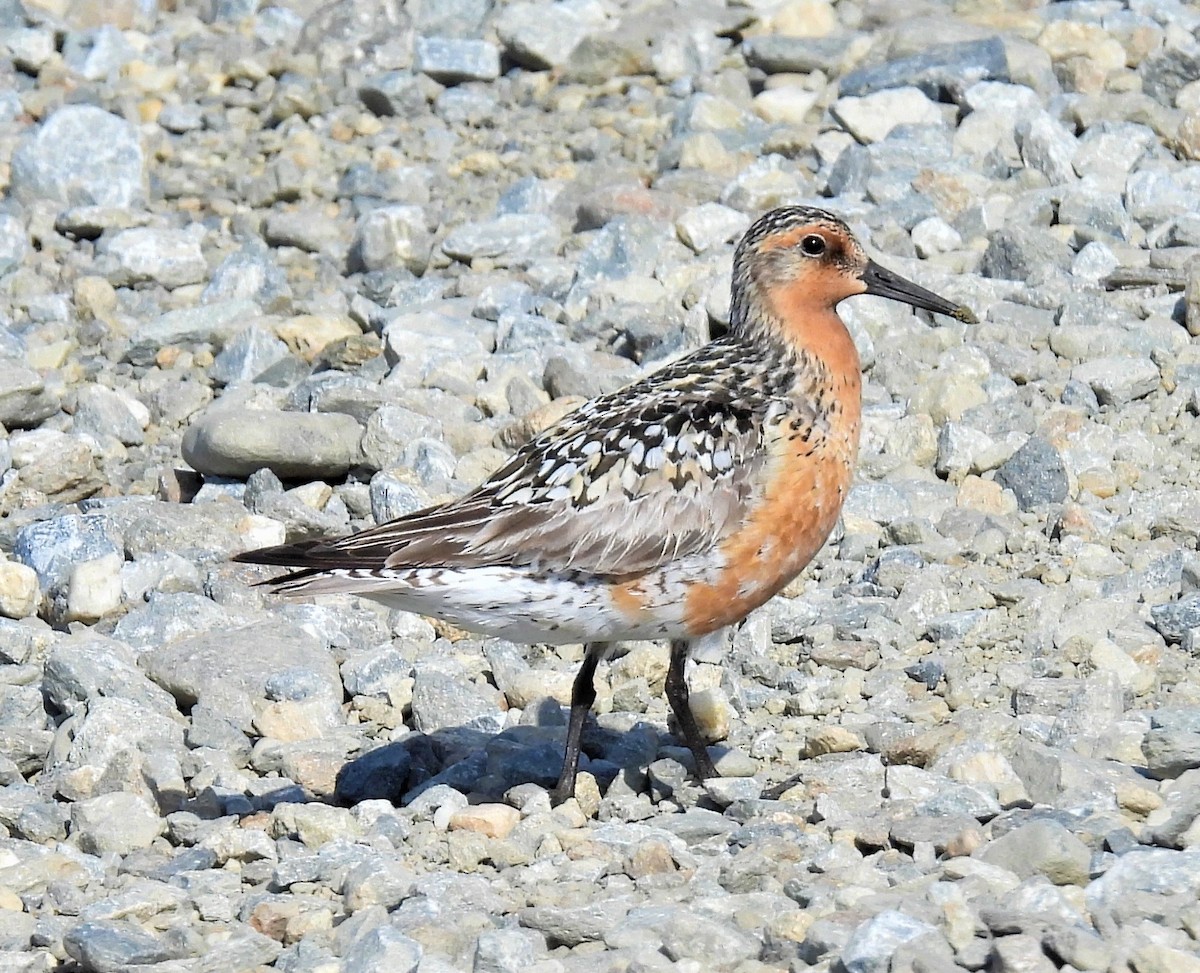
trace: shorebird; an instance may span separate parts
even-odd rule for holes
[[[734,250],[729,332],[625,388],[590,400],[520,448],[497,472],[462,498],[416,512],[340,539],[309,541],[245,552],[234,560],[297,569],[263,584],[285,597],[348,592],[484,633],[527,643],[584,643],[584,659],[573,684],[563,766],[552,796],[558,802],[573,795],[584,723],[595,697],[596,665],[619,639],[667,639],[670,647],[665,693],[701,779],[718,776],[689,704],[685,665],[693,640],[743,619],[801,572],[830,535],[852,480],[862,412],[859,353],[834,307],[852,295],[873,294],[970,322],[971,312],[875,264],[842,220],[820,209],[792,205],[767,212],[754,223]]]

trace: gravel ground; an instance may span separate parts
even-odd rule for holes
[[[1200,284],[1200,7],[1171,0],[1082,0],[1066,3],[782,0],[346,1],[0,0],[0,892],[0,973],[85,970],[498,973],[817,970],[880,973],[1200,970]],[[531,435],[579,403],[695,346],[724,324],[732,243],[757,213],[782,202],[817,203],[846,217],[886,264],[977,310],[973,328],[866,297],[842,305],[867,369],[862,459],[842,530],[784,595],[697,653],[690,682],[725,778],[701,789],[666,719],[663,647],[637,643],[601,670],[577,801],[550,808],[577,648],[518,647],[347,598],[283,605],[263,596],[227,556],[253,546],[341,533],[465,492]]]

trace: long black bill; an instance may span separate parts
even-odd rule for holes
[[[930,311],[947,315],[967,324],[977,323],[977,319],[969,308],[951,302],[909,280],[882,267],[873,261],[869,261],[861,277],[866,287],[866,293],[891,299]]]

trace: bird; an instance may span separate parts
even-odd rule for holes
[[[336,539],[309,540],[239,553],[233,560],[293,569],[259,584],[284,597],[349,592],[475,632],[529,644],[584,644],[583,661],[573,682],[562,768],[551,795],[556,805],[574,795],[585,720],[595,699],[596,666],[623,640],[665,640],[670,644],[665,694],[701,780],[718,776],[690,705],[684,666],[697,639],[736,623],[770,599],[803,570],[830,536],[851,485],[860,433],[862,382],[859,354],[835,306],[852,295],[873,294],[971,323],[972,312],[876,264],[843,220],[820,208],[794,205],[771,209],[752,223],[734,250],[728,331],[627,386],[589,400],[523,445],[491,476],[463,496]]]

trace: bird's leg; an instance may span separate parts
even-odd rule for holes
[[[672,640],[670,644],[670,661],[665,683],[665,692],[671,708],[675,715],[685,742],[693,754],[698,777],[702,780],[719,776],[707,751],[705,742],[701,736],[689,703],[689,693],[684,674],[685,666],[691,644],[686,640]]]
[[[604,643],[588,643],[585,647],[585,656],[572,687],[571,708],[563,764],[559,779],[551,794],[552,803],[557,805],[573,796],[581,746],[581,736],[586,718],[596,696],[594,678],[597,665],[604,651]]]

